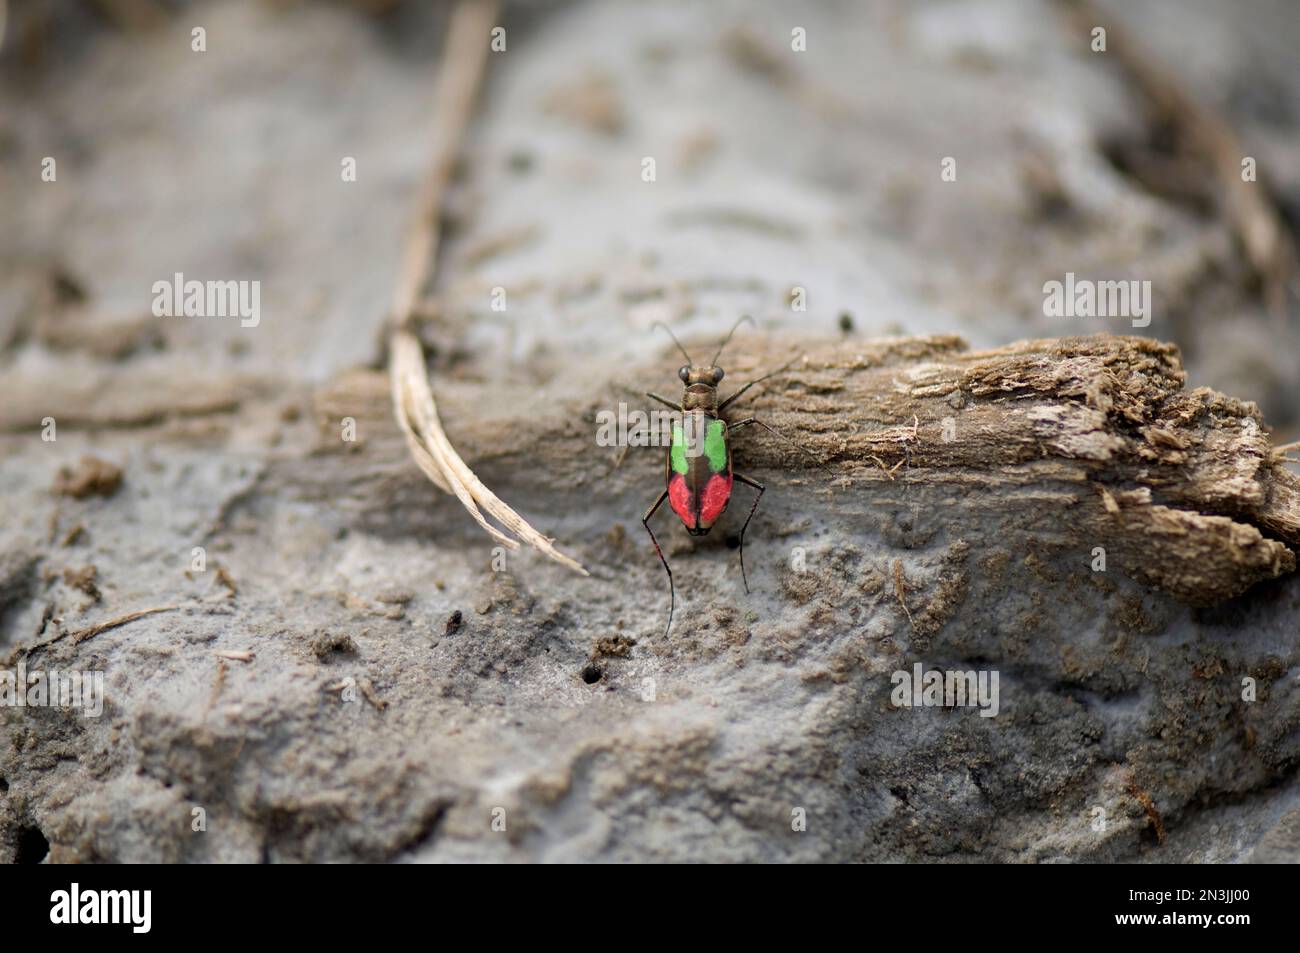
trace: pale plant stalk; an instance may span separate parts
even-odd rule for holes
[[[520,539],[554,560],[586,576],[588,572],[578,562],[557,550],[552,543],[487,488],[462,459],[445,434],[426,370],[423,350],[413,328],[413,318],[423,290],[429,281],[438,252],[442,198],[451,176],[458,151],[485,68],[491,30],[496,20],[497,0],[461,0],[453,10],[438,75],[434,120],[434,157],[420,192],[416,217],[406,247],[393,303],[394,330],[389,345],[389,369],[394,412],[411,455],[423,473],[444,492],[453,493],[478,524],[495,540],[512,549],[518,549]],[[488,522],[485,513],[506,529],[509,535]]]

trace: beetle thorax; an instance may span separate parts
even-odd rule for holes
[[[682,403],[683,411],[702,410],[711,415],[716,415],[718,403],[717,387],[702,383],[695,383],[686,387]]]

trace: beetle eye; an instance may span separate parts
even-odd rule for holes
[[[690,366],[682,366],[678,371],[678,376],[684,383],[688,382],[690,374]]]
[[[714,367],[712,373],[712,380],[715,385],[721,382],[724,376],[724,370],[720,367]]]

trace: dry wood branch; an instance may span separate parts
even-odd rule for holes
[[[39,642],[26,646],[22,645],[16,646],[9,653],[7,664],[11,664],[16,659],[30,654],[62,640],[68,638],[73,645],[77,645],[105,632],[153,614],[178,610],[181,605],[163,605],[133,611],[93,625],[76,630],[60,632]]]
[[[487,488],[469,468],[446,437],[425,368],[423,351],[411,325],[422,291],[429,282],[438,251],[442,201],[485,67],[490,29],[495,21],[496,3],[491,0],[463,0],[454,9],[437,84],[438,94],[435,110],[435,156],[421,190],[416,219],[409,238],[393,304],[394,331],[390,343],[389,367],[393,410],[410,453],[424,474],[444,492],[453,493],[478,524],[495,539],[510,548],[518,548],[518,537],[560,563],[586,575],[581,565],[554,548],[551,540],[541,534]],[[514,535],[508,535],[487,522],[484,511]]]
[[[152,614],[171,611],[181,607],[177,605],[167,605],[138,610],[91,626],[74,632],[70,633],[72,644],[79,644],[104,632]]]
[[[1103,336],[1022,342],[994,350],[970,352],[957,337],[941,336],[870,342],[814,342],[747,337],[727,371],[740,382],[756,369],[781,365],[797,345],[807,357],[744,406],[816,453],[844,476],[830,482],[798,452],[779,441],[738,434],[737,466],[778,472],[783,482],[800,481],[799,512],[845,533],[869,531],[881,512],[916,507],[937,515],[936,521],[971,540],[1035,540],[1083,558],[1101,545],[1112,567],[1188,602],[1206,604],[1237,595],[1254,583],[1295,570],[1294,546],[1300,543],[1300,483],[1271,445],[1256,406],[1203,388],[1187,391],[1176,348],[1147,339]],[[556,514],[608,512],[610,519],[630,519],[662,459],[657,452],[634,453],[616,473],[592,470],[593,454],[620,452],[595,445],[595,414],[662,380],[664,365],[655,362],[604,389],[545,411],[505,399],[495,415],[485,410],[457,438],[478,468],[492,471],[517,494]],[[372,507],[400,511],[404,504],[393,489],[401,460],[392,429],[372,444]],[[355,374],[318,398],[326,406],[348,406],[381,417],[381,383]],[[307,492],[326,493],[331,469],[313,461],[314,472],[288,475]],[[353,481],[351,473],[337,474],[340,485]]]

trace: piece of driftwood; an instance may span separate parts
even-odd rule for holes
[[[872,513],[908,506],[940,526],[1013,544],[1018,535],[1089,559],[1097,546],[1129,576],[1191,604],[1209,604],[1240,594],[1256,582],[1293,571],[1300,534],[1300,482],[1272,446],[1255,405],[1203,388],[1187,390],[1176,347],[1148,339],[1102,335],[1021,342],[993,350],[971,351],[958,336],[823,342],[753,336],[736,344],[727,379],[737,386],[760,371],[802,355],[786,374],[756,389],[735,411],[755,414],[810,449],[839,475],[830,480],[787,444],[757,435],[736,438],[736,466],[815,488],[799,497],[799,511],[843,533],[872,523]],[[510,491],[525,509],[567,519],[598,512],[631,525],[641,515],[634,496],[651,497],[662,474],[662,452],[602,446],[597,439],[601,411],[654,408],[641,394],[670,380],[675,363],[661,359],[622,373],[607,385],[548,404],[502,384],[491,389],[498,399],[485,401],[482,386],[462,387],[447,396],[459,426],[451,435],[473,466]],[[415,475],[384,412],[385,383],[380,375],[358,371],[316,395],[322,420],[354,415],[371,438],[362,458],[326,450],[294,476],[306,494],[337,492],[341,481],[365,516],[405,523],[428,504],[409,490]]]

